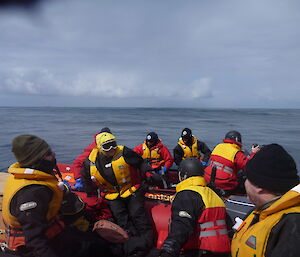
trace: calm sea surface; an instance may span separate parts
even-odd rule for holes
[[[195,136],[206,143],[211,149],[222,140],[227,131],[235,129],[241,132],[244,148],[250,151],[252,143],[264,144],[275,143],[281,144],[295,159],[299,170],[300,164],[300,110],[262,109],[201,109],[137,108],[47,108],[12,108],[0,107],[0,171],[5,169],[15,160],[11,151],[11,140],[16,136],[22,134],[34,134],[46,140],[55,152],[59,162],[71,163],[93,139],[93,135],[103,127],[108,126],[117,137],[118,143],[132,148],[138,144],[142,143],[147,133],[153,131],[157,132],[164,143],[172,151],[176,144],[182,129],[186,127],[191,128]]]

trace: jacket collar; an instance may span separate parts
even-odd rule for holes
[[[192,176],[180,182],[176,187],[176,192],[178,192],[190,186],[206,186],[207,183],[206,182],[204,178],[205,177],[199,176]]]

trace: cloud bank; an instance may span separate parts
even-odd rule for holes
[[[103,1],[55,0],[43,2],[36,12],[0,9],[0,39],[1,45],[0,60],[0,97],[1,105],[37,106],[44,105],[73,106],[129,106],[196,107],[269,107],[300,108],[300,90],[299,86],[300,76],[298,71],[300,52],[300,33],[298,26],[300,21],[299,4],[296,0],[283,1],[272,0],[242,2],[237,0],[221,1],[138,1]]]

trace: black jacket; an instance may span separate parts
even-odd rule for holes
[[[48,228],[47,214],[53,193],[47,186],[41,185],[33,184],[23,188],[16,193],[11,200],[10,209],[11,214],[16,217],[22,226],[22,229],[25,235],[26,244],[26,248],[21,249],[17,252],[22,253],[22,256],[39,257],[81,257],[112,256],[110,246],[107,241],[105,241],[91,233],[82,232],[74,228],[66,227],[56,237],[49,239],[45,236],[45,232]],[[20,208],[21,205],[30,202],[35,202],[36,204],[34,208],[21,211]]]
[[[35,256],[53,257],[57,256],[53,251],[49,245],[49,240],[45,237],[44,233],[48,227],[48,223],[46,218],[50,201],[51,201],[53,192],[47,187],[42,185],[30,185],[19,190],[12,199],[10,206],[10,210],[12,215],[16,217],[22,226],[25,235],[26,241],[26,247],[33,249]],[[25,211],[20,211],[20,206],[28,202],[36,202],[36,207]]]
[[[265,257],[298,257],[300,252],[300,213],[291,213],[286,215],[275,225],[271,231],[269,239],[267,243],[266,252]]]

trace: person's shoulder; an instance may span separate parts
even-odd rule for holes
[[[44,185],[32,184],[33,185],[26,186],[19,190],[15,196],[19,199],[47,199],[52,196],[53,192],[48,186]]]
[[[176,192],[176,196],[175,199],[180,200],[185,200],[192,201],[199,198],[202,198],[200,194],[197,192],[192,190],[186,189],[187,190],[183,190],[177,193]]]

